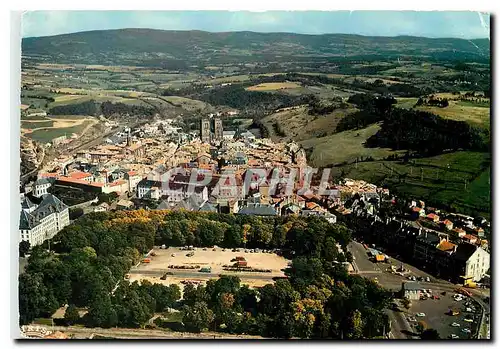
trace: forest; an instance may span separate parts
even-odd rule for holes
[[[381,122],[381,129],[366,141],[366,147],[382,147],[398,150],[411,150],[425,156],[441,154],[446,151],[466,150],[481,151],[489,151],[490,145],[490,135],[488,130],[470,125],[463,121],[458,121],[444,118],[429,112],[410,109],[392,108],[396,101],[393,97],[376,97],[366,94],[358,94],[349,97],[348,102],[355,104],[360,110],[343,118],[336,127],[336,132],[354,129],[360,129],[377,122]],[[438,100],[439,103],[447,103],[447,100]]]
[[[489,131],[478,127],[474,127],[463,121],[457,121],[443,118],[431,113],[422,111],[401,109],[394,109],[383,121],[381,130],[367,140],[366,145],[369,147],[386,147],[398,150],[403,149],[413,150],[421,154],[430,155],[437,155],[449,150],[454,151],[460,150],[489,151],[490,145]]]
[[[49,115],[83,115],[96,116],[102,113],[105,117],[116,115],[153,116],[155,112],[154,108],[130,104],[107,102],[100,103],[93,100],[86,102],[56,106],[49,109]]]
[[[244,333],[279,338],[372,338],[382,336],[389,326],[384,310],[390,301],[392,295],[373,282],[346,272],[342,262],[353,260],[346,247],[350,240],[350,231],[342,224],[333,225],[318,217],[274,217],[238,216],[226,214],[137,210],[89,214],[80,218],[57,235],[51,243],[51,251],[47,253],[47,246],[33,247],[26,270],[19,277],[20,324],[27,324],[36,318],[49,316],[64,303],[69,305],[62,321],[65,325],[80,324],[90,327],[113,327],[144,328],[154,313],[165,312],[167,308],[178,308],[182,314],[182,320],[177,330],[196,332],[209,330],[232,333]],[[292,262],[286,273],[289,278],[254,290],[242,285],[238,277],[225,276],[207,282],[206,286],[186,286],[182,301],[178,286],[166,286],[144,282],[131,284],[123,278],[131,266],[137,263],[145,252],[160,244],[175,246],[190,244],[195,246],[260,247],[279,247]],[[77,311],[83,308],[89,310],[82,318]],[[158,319],[157,324],[161,326],[172,326]]]

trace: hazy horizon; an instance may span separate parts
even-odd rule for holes
[[[312,35],[335,34],[349,34],[367,36],[383,36],[387,37],[410,36],[433,38],[458,38],[467,40],[489,38],[490,15],[477,12],[439,11],[277,11],[260,12],[238,11],[31,11],[23,14],[22,25],[22,38],[60,35],[91,31],[129,29],[146,29],[176,31],[202,31],[214,33],[228,32],[288,33]]]

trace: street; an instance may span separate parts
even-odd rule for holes
[[[353,240],[347,247],[353,256],[353,265],[355,273],[367,278],[374,279],[383,287],[392,291],[400,291],[403,282],[408,281],[405,277],[385,271],[391,264],[397,266],[403,265],[405,269],[410,270],[411,275],[418,277],[429,277],[432,282],[426,282],[418,281],[421,285],[439,293],[444,291],[454,293],[457,288],[462,287],[444,280],[438,279],[427,273],[415,267],[391,257],[390,263],[375,263],[370,261],[366,250],[362,244]],[[490,297],[490,290],[486,289],[468,289],[472,294],[472,298],[478,303],[481,308],[479,330],[476,337],[480,339],[484,339],[489,338],[489,325],[490,309],[489,305],[484,302],[483,297]],[[392,327],[392,338],[397,339],[408,339],[413,337],[407,334],[413,332],[405,317],[403,312],[388,310],[388,315],[390,319]]]

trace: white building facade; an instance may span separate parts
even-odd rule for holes
[[[69,216],[69,208],[60,200],[56,197],[50,194],[46,194],[42,196],[42,201],[38,205],[32,202],[27,198],[24,199],[21,206],[19,232],[20,230],[20,241],[28,241],[32,247],[41,244],[46,240],[53,238],[57,233],[70,223]]]

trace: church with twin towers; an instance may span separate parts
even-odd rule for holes
[[[200,137],[202,142],[210,143],[213,142],[219,142],[223,140],[223,129],[222,120],[217,117],[210,117],[201,119],[200,124]]]

